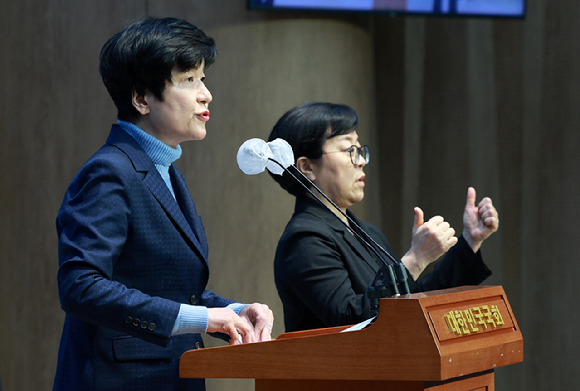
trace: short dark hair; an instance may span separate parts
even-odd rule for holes
[[[158,100],[163,101],[163,92],[167,82],[172,82],[171,73],[174,68],[182,72],[197,68],[202,64],[207,68],[214,62],[217,52],[215,45],[215,41],[195,26],[183,20],[172,18],[158,18],[148,17],[130,25],[109,39],[101,49],[99,70],[104,83],[118,110],[118,119],[134,122],[139,116],[139,112],[132,106],[132,95],[134,91],[143,96],[148,89]]]
[[[300,157],[304,157],[316,160],[322,157],[324,144],[327,140],[336,136],[348,134],[356,130],[360,119],[354,109],[346,105],[320,102],[307,102],[288,111],[279,119],[269,136],[268,141],[280,138],[286,140],[290,145],[294,153],[295,161]],[[297,196],[303,195],[306,191],[302,185],[295,180],[287,172],[282,175],[270,174],[279,185],[291,194]],[[308,186],[307,181],[302,181]]]

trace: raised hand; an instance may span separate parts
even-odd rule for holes
[[[424,212],[418,207],[414,207],[415,214],[412,232],[412,240],[411,247],[407,253],[401,259],[415,280],[431,262],[435,261],[456,244],[458,240],[455,236],[455,230],[440,216],[435,216],[424,223]]]
[[[477,206],[475,205],[476,197],[476,190],[472,187],[468,188],[466,205],[463,216],[463,236],[474,252],[478,251],[483,241],[489,237],[492,233],[496,232],[499,226],[499,219],[497,209],[492,205],[492,201],[488,196],[482,199]]]

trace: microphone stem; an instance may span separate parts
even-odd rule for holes
[[[400,292],[399,287],[401,287],[402,293],[406,294],[410,293],[407,281],[406,271],[402,269],[405,267],[398,261],[371,237],[350,217],[340,208],[293,164],[288,166],[292,168],[303,178],[337,210],[347,219],[347,221],[365,236],[366,240],[355,230],[335,213],[304,183],[300,180],[290,170],[274,159],[268,158],[271,161],[275,163],[296,180],[307,191],[324,206],[355,236],[368,248],[372,251],[384,266],[380,268],[367,292],[370,300],[370,309],[378,309],[378,298],[387,296],[385,290],[393,296],[399,296]],[[377,248],[385,254],[386,254],[390,262],[388,262],[378,253]],[[384,285],[377,285],[380,280],[384,281],[387,285],[386,290]],[[367,240],[373,243],[373,247]]]
[[[323,203],[317,195],[301,181],[288,169],[284,167],[278,162],[270,157],[269,160],[279,165],[283,170],[287,172],[309,192],[314,197],[339,219],[344,224],[347,229],[373,252],[383,264],[388,266],[389,264],[377,251],[374,247],[369,244],[359,233],[350,226],[342,221],[327,205]],[[315,190],[320,194],[337,210],[358,230],[368,239],[389,257],[391,263],[397,263],[393,256],[388,253],[373,239],[350,217],[337,206],[334,202],[300,171],[293,165],[289,165],[293,168],[304,178],[308,181]]]
[[[356,228],[364,235],[366,239],[371,241],[379,250],[386,254],[390,261],[395,264],[399,262],[362,229],[354,220],[339,208],[336,204],[294,165],[289,165],[293,168],[320,194],[337,210]],[[270,157],[269,160],[279,165],[283,170],[287,172],[307,190],[308,192],[322,203],[322,201],[301,181],[288,169],[284,167],[278,162]],[[373,250],[373,252],[377,255],[384,265],[388,265],[384,258],[378,254],[374,248],[367,243],[364,239],[360,238],[360,235],[349,226],[345,224],[346,227],[360,240]],[[325,206],[332,212],[326,204]]]

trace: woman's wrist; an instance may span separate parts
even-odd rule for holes
[[[414,254],[409,251],[400,259],[410,273],[414,280],[416,280],[424,270],[428,263],[424,265],[418,259]]]
[[[475,241],[470,234],[468,230],[464,229],[463,234],[464,239],[473,251],[474,253],[478,252],[481,246],[482,242],[480,241]]]

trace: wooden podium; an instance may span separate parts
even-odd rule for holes
[[[366,390],[460,390],[483,391],[494,390],[494,369],[523,361],[523,338],[502,286],[471,286],[381,299],[379,315],[373,324],[362,330],[343,332],[347,327],[338,327],[281,334],[275,341],[194,350],[183,353],[180,363],[180,376],[188,378],[255,378],[255,390],[341,391]]]

